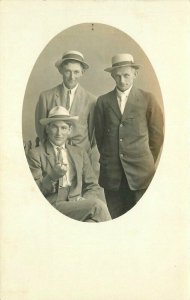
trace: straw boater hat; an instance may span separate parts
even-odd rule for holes
[[[77,51],[68,51],[64,53],[61,59],[58,60],[55,64],[55,66],[59,69],[63,62],[67,60],[74,60],[81,63],[83,65],[84,69],[88,69],[89,68],[88,64],[84,61],[84,57],[82,53]]]
[[[137,69],[141,66],[140,65],[135,63],[134,60],[133,56],[132,55],[127,53],[122,53],[124,54],[118,54],[112,57],[112,67],[106,68],[105,71],[107,72],[111,72],[117,68],[127,66],[133,67],[133,68]]]
[[[78,121],[78,116],[72,116],[70,115],[68,110],[62,106],[56,106],[51,109],[47,118],[40,119],[40,124],[44,126],[45,126],[50,123],[54,121],[59,121],[61,120],[70,123],[74,123],[77,119]]]

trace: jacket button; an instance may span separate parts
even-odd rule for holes
[[[122,140],[124,139],[120,138],[120,142],[124,141]]]
[[[121,153],[120,156],[121,157],[125,156]]]
[[[123,127],[123,124],[121,122],[120,127]]]

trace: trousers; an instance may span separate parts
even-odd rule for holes
[[[58,195],[50,197],[47,198],[50,203],[59,211],[65,215],[73,219],[84,222],[102,222],[107,221],[112,219],[107,206],[103,201],[98,198],[91,199],[87,199],[83,198],[79,200],[68,201],[68,196],[69,188],[62,188],[58,193]]]
[[[105,189],[104,191],[109,212],[110,212],[112,219],[114,219],[124,214],[132,208],[140,199],[143,195],[145,193],[146,189],[138,190],[134,190],[134,191],[130,189],[128,182],[124,173],[123,171],[123,173],[121,183],[119,189],[120,190],[114,191]]]
[[[84,222],[101,222],[111,220],[111,218],[110,214],[106,205],[102,200],[96,199],[83,199],[85,200],[71,201],[60,201],[56,204],[56,208],[61,212],[67,216],[73,219]]]

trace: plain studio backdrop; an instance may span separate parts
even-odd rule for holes
[[[62,82],[62,77],[55,66],[55,62],[62,57],[63,53],[69,50],[76,50],[82,52],[86,60],[90,67],[80,80],[81,84],[88,90],[96,96],[99,96],[106,93],[115,87],[115,83],[110,74],[104,71],[105,68],[111,66],[111,60],[112,56],[118,53],[132,53],[136,62],[143,66],[140,69],[135,83],[137,86],[154,93],[158,101],[162,105],[161,91],[154,71],[146,55],[137,43],[129,36],[125,33],[111,26],[95,23],[83,23],[71,27],[56,35],[48,44],[39,56],[32,71],[28,82],[24,99],[23,114],[23,138],[25,141],[36,138],[34,126],[34,117],[36,104],[39,98],[40,92],[51,88]]]
[[[189,113],[189,92],[188,81],[190,77],[189,54],[189,2],[179,1],[79,1],[1,1],[0,57],[1,61],[1,127],[1,182],[0,186],[1,200],[1,300],[8,300],[106,300],[124,299],[135,300],[189,300],[189,254],[188,250],[189,206]],[[164,147],[158,169],[148,190],[137,205],[130,212],[119,218],[106,223],[90,224],[75,221],[66,217],[53,208],[45,200],[35,183],[29,170],[24,153],[22,138],[22,113],[23,111],[24,137],[29,138],[35,134],[33,124],[34,109],[40,92],[61,82],[61,77],[54,66],[55,62],[70,47],[83,52],[90,67],[81,81],[82,85],[97,96],[113,88],[114,82],[103,69],[111,64],[111,57],[117,52],[133,52],[135,59],[144,66],[138,80],[137,85],[154,92],[159,99],[163,96],[166,126]]]

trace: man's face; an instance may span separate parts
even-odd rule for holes
[[[84,72],[83,68],[80,63],[74,62],[69,62],[67,63],[62,65],[61,70],[61,72],[63,76],[63,81],[65,85],[68,89],[72,89],[73,88],[77,85],[78,81],[78,79],[82,76]]]
[[[135,69],[131,67],[122,67],[115,69],[111,74],[116,83],[117,88],[123,92],[128,89],[130,88],[133,83],[133,82],[136,77],[137,73],[136,69]]]
[[[51,123],[49,123],[46,127],[46,131],[49,138],[51,142],[57,146],[59,146],[63,145],[66,141],[68,137],[71,132],[71,126],[63,121],[58,120],[60,121],[55,121]]]

